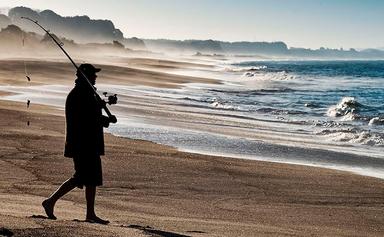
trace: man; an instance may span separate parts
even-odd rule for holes
[[[47,199],[43,201],[42,205],[49,219],[57,219],[54,215],[54,207],[56,202],[63,196],[72,190],[76,187],[81,188],[85,187],[85,193],[87,206],[86,221],[103,224],[108,224],[109,222],[98,217],[95,212],[94,208],[96,187],[102,185],[102,170],[100,156],[104,154],[104,148],[103,127],[108,127],[110,121],[108,117],[102,115],[101,106],[97,100],[91,87],[80,71],[80,70],[85,74],[92,86],[96,84],[96,73],[102,69],[96,68],[90,64],[81,64],[77,73],[77,78],[75,81],[75,86],[71,91],[67,97],[65,110],[66,116],[66,138],[64,156],[69,157],[73,159],[75,172],[72,178],[67,180]]]

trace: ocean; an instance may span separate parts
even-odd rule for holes
[[[166,71],[169,73],[214,78],[218,80],[219,84],[204,84],[190,83],[176,89],[159,88],[143,86],[110,85],[98,83],[98,92],[106,91],[118,94],[118,104],[110,108],[118,116],[118,123],[110,126],[107,131],[119,136],[150,141],[175,147],[183,151],[212,155],[316,166],[343,170],[376,177],[384,178],[384,61],[238,61],[234,60],[230,61],[211,61],[213,68],[203,68]],[[71,87],[59,85],[49,85],[33,87],[20,87],[2,86],[1,90],[20,93],[3,98],[25,102],[27,98],[36,103],[48,104],[63,108],[66,94]]]
[[[337,142],[341,145],[359,145],[371,147],[384,147],[384,141],[384,61],[290,61],[262,62],[253,61],[233,64],[235,70],[245,71],[244,75],[248,82],[246,88],[239,90],[217,90],[218,96],[225,104],[230,104],[235,108],[256,116],[262,115],[271,120],[279,120],[290,123],[302,124],[297,128],[297,132],[303,131],[309,134],[316,134],[319,138],[323,138]],[[260,88],[254,89],[254,84],[262,84]]]
[[[152,110],[156,110],[155,115],[148,114],[143,117],[127,117],[123,125],[109,129],[113,133],[127,137],[148,140],[167,145],[173,146],[185,151],[242,158],[319,166],[352,171],[377,177],[384,177],[384,102],[384,61],[242,61],[244,62],[218,63],[213,71],[190,71],[188,75],[213,77],[221,81],[220,85],[189,84],[180,89],[131,88],[120,92],[129,94],[133,97],[151,101]]]

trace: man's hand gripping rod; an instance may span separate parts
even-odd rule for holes
[[[63,46],[63,43],[59,43],[50,33],[48,30],[47,30],[36,21],[31,19],[27,17],[20,17],[23,19],[29,20],[37,25],[51,37],[52,39],[63,52],[68,58],[76,69],[76,70],[80,72],[82,76],[86,79],[88,85],[89,85],[93,92],[96,98],[96,99],[102,107],[108,116],[110,120],[111,123],[116,123],[117,121],[116,117],[113,115],[111,113],[107,107],[105,101],[101,99],[101,98],[98,94],[95,89],[86,75],[76,64],[71,58],[67,52],[66,52],[62,46]]]

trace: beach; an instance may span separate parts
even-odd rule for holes
[[[58,220],[54,221],[42,218],[43,212],[41,202],[65,180],[73,174],[72,160],[63,157],[65,130],[65,121],[63,109],[54,105],[62,102],[64,91],[55,92],[59,99],[50,104],[43,100],[40,105],[32,100],[32,106],[27,110],[23,96],[0,101],[1,124],[0,137],[1,143],[0,226],[10,230],[17,236],[35,236],[39,235],[54,236],[382,236],[384,232],[384,180],[332,169],[228,157],[182,152],[174,147],[157,144],[149,141],[127,138],[106,134],[106,155],[103,160],[104,185],[97,191],[96,210],[99,215],[110,220],[111,224],[107,226],[84,223],[85,203],[83,190],[72,192],[59,201],[55,210]],[[103,84],[136,86],[139,90],[142,86],[177,89],[188,83],[217,85],[223,82],[207,78],[166,73],[169,68],[184,70],[210,67],[204,64],[185,62],[176,63],[169,60],[138,59],[125,61],[118,59],[104,66],[100,76]],[[23,60],[1,60],[0,81],[2,86],[28,86],[63,85],[66,89],[72,87],[73,69],[67,62],[38,61],[28,60],[28,72],[33,75],[31,84],[26,83]],[[158,125],[164,125],[168,114],[158,108],[170,108],[152,98],[126,96],[126,108],[131,110],[123,119],[148,119],[152,116],[162,118]],[[168,122],[177,128],[188,126],[182,112]],[[199,118],[191,121],[209,122],[208,115],[196,113]],[[310,149],[308,154],[322,156],[320,145],[317,149]],[[227,129],[226,135],[238,135],[239,130]],[[13,95],[12,88],[6,88],[1,95]],[[123,107],[116,107],[115,112],[122,113]],[[212,127],[206,126],[211,133],[216,131]],[[278,150],[283,157],[284,149]],[[258,140],[265,138],[259,134]],[[335,157],[342,153],[332,153]],[[262,152],[256,155],[263,156]]]

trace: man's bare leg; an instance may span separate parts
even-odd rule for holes
[[[108,220],[104,220],[98,217],[97,216],[95,213],[94,206],[95,202],[96,190],[96,186],[86,186],[85,193],[86,197],[87,207],[86,221],[102,224],[108,224],[109,222]]]
[[[75,182],[73,178],[70,178],[63,183],[51,196],[42,202],[42,206],[43,206],[46,213],[49,219],[56,219],[56,217],[54,215],[54,207],[56,202],[63,196],[75,188],[76,186]]]

